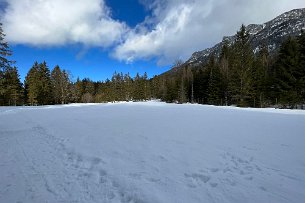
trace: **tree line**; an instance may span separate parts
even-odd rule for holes
[[[0,23],[0,105],[40,105],[55,104],[101,102],[128,101],[140,101],[152,99],[160,99],[167,102],[186,103],[185,102],[218,105],[231,105],[255,107],[266,107],[273,106],[289,108],[297,108],[305,104],[305,35],[303,31],[299,37],[289,37],[281,46],[277,55],[271,55],[263,41],[258,51],[254,53],[251,47],[249,34],[242,25],[233,44],[225,41],[220,54],[212,53],[207,63],[195,67],[179,63],[174,66],[175,71],[171,71],[149,79],[147,74],[137,74],[133,77],[128,74],[114,72],[112,78],[104,81],[93,81],[88,78],[78,79],[73,82],[68,71],[57,66],[50,70],[46,62],[39,63],[35,62],[27,74],[23,85],[20,81],[20,77],[13,61],[7,59],[12,55],[8,43],[4,41],[5,36]]]
[[[15,79],[18,85],[18,91],[15,95],[16,90],[13,82],[10,82],[6,76],[7,74],[4,77],[7,85],[3,88],[10,91],[14,89],[13,94],[5,94],[2,98],[2,105],[49,105],[56,104],[79,103],[96,103],[120,101],[141,101],[151,99],[150,84],[146,72],[143,76],[137,73],[133,79],[129,74],[117,73],[115,72],[110,80],[94,82],[88,78],[81,79],[77,78],[76,82],[71,81],[69,72],[59,67],[57,64],[51,72],[46,62],[39,63],[35,62],[25,77],[24,86],[20,82],[18,73],[16,68],[12,69],[15,71]]]
[[[188,102],[194,102],[202,104],[221,105],[234,105],[246,107],[268,107],[272,106],[286,108],[303,108],[305,103],[305,34],[303,31],[299,37],[288,37],[281,46],[277,54],[270,54],[266,43],[262,42],[258,51],[254,53],[250,43],[250,36],[244,25],[242,25],[234,42],[230,44],[228,41],[224,41],[220,55],[211,54],[207,63],[195,66],[183,65],[176,70],[160,76],[155,79],[158,83],[159,91],[158,97],[164,101],[181,103]]]
[[[0,22],[0,105],[18,105],[21,103],[23,92],[23,88],[19,78],[18,70],[14,65],[13,67],[14,61],[8,59],[8,57],[12,55],[12,53],[7,42],[5,42],[4,37],[5,39],[5,35],[3,32],[2,25]]]
[[[132,78],[129,73],[125,74],[115,72],[110,80],[108,80],[95,82],[88,78],[81,79],[77,78],[75,82],[71,81],[71,76],[67,70],[61,69],[58,65],[51,70],[49,68],[45,61],[41,63],[35,62],[28,72],[25,78],[24,84],[20,82],[20,77],[17,69],[14,65],[14,61],[7,59],[12,56],[12,52],[9,48],[8,44],[5,40],[5,35],[2,28],[2,24],[0,24],[0,105],[4,106],[11,105],[44,105],[57,104],[78,103],[101,102],[128,101],[142,101],[152,98],[150,82],[146,72],[142,75],[138,73]]]

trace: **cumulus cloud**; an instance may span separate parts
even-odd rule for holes
[[[6,2],[5,12],[1,16],[7,36],[7,40],[12,43],[42,46],[46,45],[50,46],[80,43],[87,46],[110,47],[111,56],[117,60],[129,62],[145,59],[157,59],[160,65],[170,64],[177,59],[187,59],[193,52],[209,47],[222,40],[222,36],[234,34],[241,24],[262,23],[272,19],[283,12],[296,8],[305,7],[305,0],[231,0],[139,0],[149,11],[150,15],[146,17],[145,21],[140,23],[134,28],[129,28],[126,23],[115,20],[111,17],[111,8],[107,7],[104,0],[0,0],[0,3]]]
[[[167,16],[166,16],[164,20],[157,24],[154,29],[145,33],[138,33],[135,31],[130,32],[125,42],[117,47],[115,51],[115,56],[119,59],[126,60],[127,62],[131,62],[137,59],[148,58],[152,56],[157,56],[162,54],[171,55],[177,55],[182,50],[176,50],[172,49],[166,53],[166,48],[170,46],[176,46],[172,44],[180,40],[184,40],[182,36],[187,23],[188,23],[190,12],[193,10],[187,5],[182,4]]]
[[[271,0],[175,0],[141,0],[142,4],[146,4],[147,8],[152,10],[152,16],[146,19],[147,22],[140,25],[137,30],[131,31],[126,39],[123,43],[116,47],[113,54],[115,58],[129,62],[140,59],[158,58],[160,64],[169,64],[176,59],[186,59],[195,51],[209,47],[220,41],[224,35],[230,35],[234,34],[241,24],[262,23],[267,21],[286,11],[296,8],[305,7],[305,0],[279,0],[275,1]],[[144,28],[153,26],[150,30]]]
[[[13,43],[35,45],[39,46],[46,45],[52,46],[55,45],[63,45],[71,43],[81,43],[89,46],[91,45],[105,47],[111,46],[115,43],[120,42],[122,36],[127,29],[126,24],[113,20],[110,16],[110,11],[102,0],[92,0],[88,1],[80,0],[8,0],[4,16],[2,16],[3,20],[4,28],[7,34],[7,40]]]

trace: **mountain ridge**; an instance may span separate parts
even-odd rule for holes
[[[286,12],[267,22],[262,24],[250,24],[246,26],[246,30],[250,33],[250,42],[254,52],[256,53],[259,49],[259,47],[263,42],[267,45],[270,52],[275,53],[279,48],[282,42],[289,36],[296,36],[300,35],[302,30],[305,29],[305,8],[298,9],[294,9],[290,11]],[[210,48],[205,49],[201,51],[194,52],[190,58],[183,65],[197,66],[206,63],[210,54],[214,53],[219,56],[222,46],[226,40],[230,45],[235,41],[236,35],[231,36],[224,36],[222,41]]]

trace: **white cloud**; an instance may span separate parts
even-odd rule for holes
[[[178,40],[181,40],[181,34],[186,31],[184,29],[189,19],[188,17],[192,11],[192,8],[185,4],[181,4],[180,6],[175,9],[175,11],[170,12],[163,21],[156,25],[154,29],[145,33],[137,33],[136,31],[130,32],[125,42],[121,45],[116,48],[115,53],[116,58],[130,62],[131,62],[137,59],[148,58],[155,56],[159,56],[164,54],[173,55],[179,54],[180,50],[177,50],[175,54],[174,52],[163,53],[167,51],[164,50],[165,46],[170,46]]]
[[[233,35],[241,24],[262,23],[272,19],[283,12],[296,8],[305,7],[305,0],[242,0],[138,0],[151,11],[151,16],[147,16],[145,21],[139,24],[133,29],[129,28],[125,23],[114,20],[111,16],[111,12],[103,0],[0,0],[0,2],[6,1],[8,5],[2,18],[7,35],[6,39],[11,43],[35,45],[40,46],[49,46],[79,43],[83,44],[87,47],[95,46],[102,47],[111,47],[110,51],[112,56],[119,60],[129,62],[142,59],[157,59],[160,65],[170,64],[177,59],[186,59],[194,52],[211,46],[220,41],[224,35]]]
[[[71,43],[81,43],[87,45],[91,45],[104,47],[108,47],[121,40],[121,36],[125,32],[127,28],[125,24],[114,20],[110,17],[110,13],[104,2],[100,0],[91,0],[89,1],[79,0],[7,0],[8,6],[3,17],[4,29],[7,34],[7,40],[13,43],[35,45],[39,46],[46,45],[52,46],[55,45],[63,45]]]
[[[211,46],[220,41],[224,35],[233,35],[239,28],[242,23],[248,24],[253,23],[262,23],[272,19],[278,15],[291,9],[305,7],[305,0],[246,0],[248,1],[240,0],[141,0],[144,4],[146,3],[148,9],[152,9],[153,16],[147,19],[149,23],[153,22],[153,29],[149,30],[145,29],[146,23],[140,24],[137,30],[133,30],[122,44],[116,47],[113,54],[115,58],[129,62],[140,59],[158,58],[160,64],[169,64],[176,59],[180,58],[185,59],[189,57],[194,52]]]

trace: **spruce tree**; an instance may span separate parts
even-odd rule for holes
[[[52,87],[51,82],[50,71],[45,61],[39,65],[36,61],[29,71],[26,77],[25,84],[26,92],[28,101],[30,105],[43,105],[52,104],[53,97],[52,92]]]
[[[62,76],[61,79],[61,85],[62,89],[61,90],[62,94],[61,99],[61,103],[64,104],[71,102],[72,98],[71,86],[70,75],[68,71],[64,70],[63,69],[61,76]]]
[[[297,71],[297,88],[298,94],[300,98],[300,103],[304,105],[305,103],[305,31],[302,31],[302,32],[298,39],[299,49],[299,63]]]
[[[114,101],[119,101],[121,84],[120,83],[120,76],[118,72],[117,74],[116,70],[113,74],[111,81],[112,83],[113,100]]]
[[[132,78],[131,78],[129,73],[128,73],[124,75],[124,82],[125,96],[125,100],[127,101],[131,101],[132,99],[133,86],[132,82]]]
[[[11,68],[13,63],[13,61],[9,60],[8,57],[10,57],[12,55],[12,51],[10,50],[9,45],[5,40],[5,34],[2,28],[2,23],[0,23],[0,105],[6,105],[6,101],[10,98],[5,98],[6,95],[8,95],[7,90],[7,85],[8,83],[7,78],[4,77],[7,75]]]
[[[178,92],[179,86],[178,82],[174,77],[170,77],[165,80],[165,85],[166,91],[165,89],[164,101],[169,102],[169,103],[177,101],[179,97],[178,94],[179,90]]]
[[[20,77],[18,73],[18,71],[16,67],[11,68],[10,66],[9,68],[7,68],[4,75],[5,79],[5,87],[6,89],[5,100],[6,105],[14,105],[14,106],[23,104],[23,100],[22,102],[23,96],[23,89],[22,84],[20,81]]]
[[[255,95],[257,106],[261,107],[261,108],[267,105],[268,95],[267,97],[269,87],[270,85],[269,68],[270,58],[268,48],[265,44],[261,44],[260,49],[255,61],[255,68],[253,74],[253,79]]]
[[[207,96],[207,100],[208,104],[216,105],[220,105],[221,103],[221,76],[219,67],[217,63],[216,62],[214,54],[212,54],[207,65],[207,71],[209,76],[208,81]]]
[[[133,97],[135,101],[139,101],[144,100],[145,94],[145,92],[143,88],[143,84],[142,80],[144,79],[142,77],[138,72],[134,78],[134,90]]]
[[[86,103],[90,103],[94,101],[95,90],[94,83],[90,78],[85,78],[81,81],[80,86],[81,98],[81,102]]]
[[[51,78],[53,93],[54,100],[55,104],[57,104],[61,103],[62,91],[62,84],[61,86],[62,78],[62,73],[60,68],[58,65],[52,70],[51,74]]]
[[[150,87],[149,85],[147,72],[144,72],[141,82],[142,82],[141,85],[144,89],[144,98],[142,99],[147,100],[150,98]]]
[[[205,67],[201,67],[200,69],[196,71],[194,75],[193,86],[194,102],[196,102],[202,104],[207,103],[207,92],[209,77],[208,71],[206,71]]]
[[[54,103],[53,102],[53,91],[52,87],[50,70],[49,69],[46,62],[44,60],[44,62],[40,64],[40,69],[39,75],[41,88],[38,95],[39,103],[45,105]]]
[[[2,23],[0,23],[0,72],[4,73],[6,69],[11,67],[11,66],[13,62],[7,58],[12,55],[12,51],[10,50],[9,45],[5,40],[5,34],[2,28]]]
[[[62,71],[58,65],[52,70],[51,74],[51,78],[53,93],[53,97],[55,104],[64,104],[68,102],[71,93],[70,92],[70,85],[69,74],[64,70]]]
[[[219,65],[221,79],[221,83],[222,101],[223,101],[222,103],[227,106],[230,102],[229,85],[230,78],[229,69],[229,59],[231,50],[230,49],[228,42],[224,40],[223,42],[223,46],[220,54]]]
[[[156,76],[155,76],[151,79],[150,83],[151,89],[151,97],[155,99],[160,99],[162,96],[162,81],[161,83],[162,79],[160,77]]]
[[[82,82],[79,77],[78,77],[76,81],[72,86],[72,91],[71,89],[72,95],[72,100],[73,102],[77,102],[77,103],[81,102],[81,98],[83,93]]]
[[[194,75],[192,70],[190,66],[189,68],[187,65],[186,70],[187,83],[188,89],[187,87],[188,97],[189,99],[188,100],[192,103],[196,102],[194,100],[194,92],[195,94],[194,85]]]
[[[253,87],[252,74],[254,55],[252,49],[250,45],[250,36],[248,32],[247,33],[246,28],[243,24],[240,29],[237,33],[237,37],[233,46],[233,59],[231,75],[231,80],[230,87],[232,96],[236,103],[240,106],[246,106],[250,105],[250,100],[253,99]]]
[[[289,37],[281,46],[278,58],[275,64],[275,72],[276,76],[275,85],[277,93],[277,98],[280,104],[284,105],[286,107],[294,108],[299,101],[299,97],[297,89],[297,81],[299,61],[298,43],[296,39]]]
[[[187,98],[186,84],[187,82],[187,71],[185,67],[184,67],[182,72],[180,80],[179,93],[178,92],[179,96],[178,101],[180,103],[184,103],[188,101]]]
[[[25,80],[25,89],[27,101],[30,105],[38,105],[38,98],[39,90],[38,83],[39,77],[38,79],[39,70],[39,66],[38,62],[35,62],[34,64],[28,72],[26,77]]]

